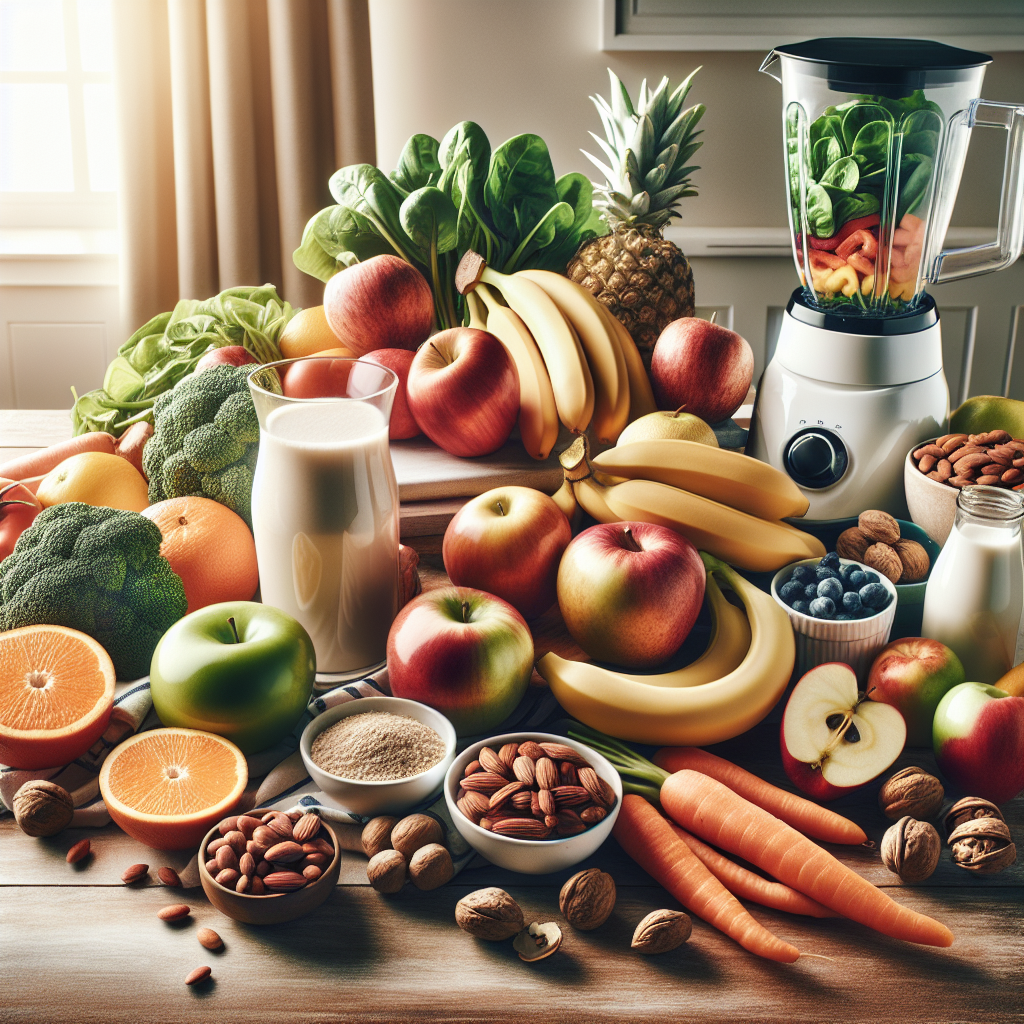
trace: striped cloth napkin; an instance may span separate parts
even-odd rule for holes
[[[250,779],[263,779],[248,806],[287,811],[314,810],[335,826],[361,826],[370,819],[335,807],[308,776],[298,748],[302,731],[313,718],[338,704],[367,697],[391,695],[386,668],[364,679],[339,686],[314,698],[293,730],[279,744],[246,757]],[[118,684],[109,727],[92,749],[71,764],[32,772],[0,766],[0,814],[9,812],[15,792],[27,781],[46,778],[64,787],[73,797],[75,812],[71,827],[104,827],[111,819],[97,788],[100,767],[111,749],[133,732],[162,726],[153,710],[148,677],[130,683]],[[546,687],[530,686],[516,710],[488,735],[517,731],[544,731],[545,725],[565,714]],[[457,873],[477,856],[452,823],[443,794],[437,793],[406,813],[426,813],[440,821]],[[196,856],[178,873],[183,888],[199,887],[200,883]],[[462,737],[458,743],[459,751],[485,737]]]

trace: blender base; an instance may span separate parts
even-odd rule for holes
[[[791,476],[810,502],[805,520],[820,521],[856,516],[865,509],[880,509],[898,518],[908,518],[903,479],[906,456],[914,446],[943,432],[949,411],[948,387],[941,366],[941,339],[938,319],[925,329],[902,335],[859,335],[801,322],[787,311],[775,354],[758,385],[746,452]]]

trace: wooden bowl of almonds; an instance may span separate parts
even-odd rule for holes
[[[545,874],[573,866],[593,854],[609,836],[621,806],[622,786],[617,770],[602,755],[583,743],[549,733],[510,733],[472,744],[454,760],[445,778],[444,795],[454,825],[470,845],[494,865],[529,874]],[[528,806],[541,789],[556,800],[555,814],[547,814],[548,807],[533,811]],[[480,787],[469,790],[464,784],[470,776],[485,776]],[[520,809],[515,803],[521,794],[531,794]],[[486,801],[465,798],[467,792],[486,797]],[[501,804],[492,811],[483,811],[484,801],[490,806]],[[553,771],[559,775],[546,780],[542,775]],[[531,761],[533,782],[526,781],[532,776],[526,761]]]
[[[211,903],[223,914],[244,923],[259,925],[283,923],[305,915],[326,901],[337,883],[340,871],[339,841],[331,827],[314,813],[287,813],[263,809],[225,818],[206,835],[199,849],[198,864],[202,886]]]

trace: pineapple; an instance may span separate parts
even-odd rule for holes
[[[666,76],[652,92],[643,81],[636,108],[618,77],[610,69],[611,103],[599,96],[591,97],[603,121],[606,139],[590,133],[608,158],[608,164],[583,151],[607,179],[604,185],[595,183],[595,206],[601,208],[612,233],[585,243],[566,267],[567,276],[590,291],[624,324],[636,343],[649,371],[652,350],[661,331],[674,319],[694,315],[694,288],[691,267],[678,246],[662,237],[663,228],[680,213],[675,209],[681,199],[697,194],[688,177],[697,167],[686,164],[703,142],[693,140],[702,132],[694,131],[705,110],[703,103],[681,110],[696,70],[672,92]]]

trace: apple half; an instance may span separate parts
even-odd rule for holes
[[[859,691],[855,674],[848,664],[835,662],[817,666],[804,674],[793,689],[783,716],[780,741],[783,765],[788,777],[799,789],[818,800],[835,799],[871,781],[891,766],[904,748],[907,732],[904,716],[892,705],[873,701]]]

